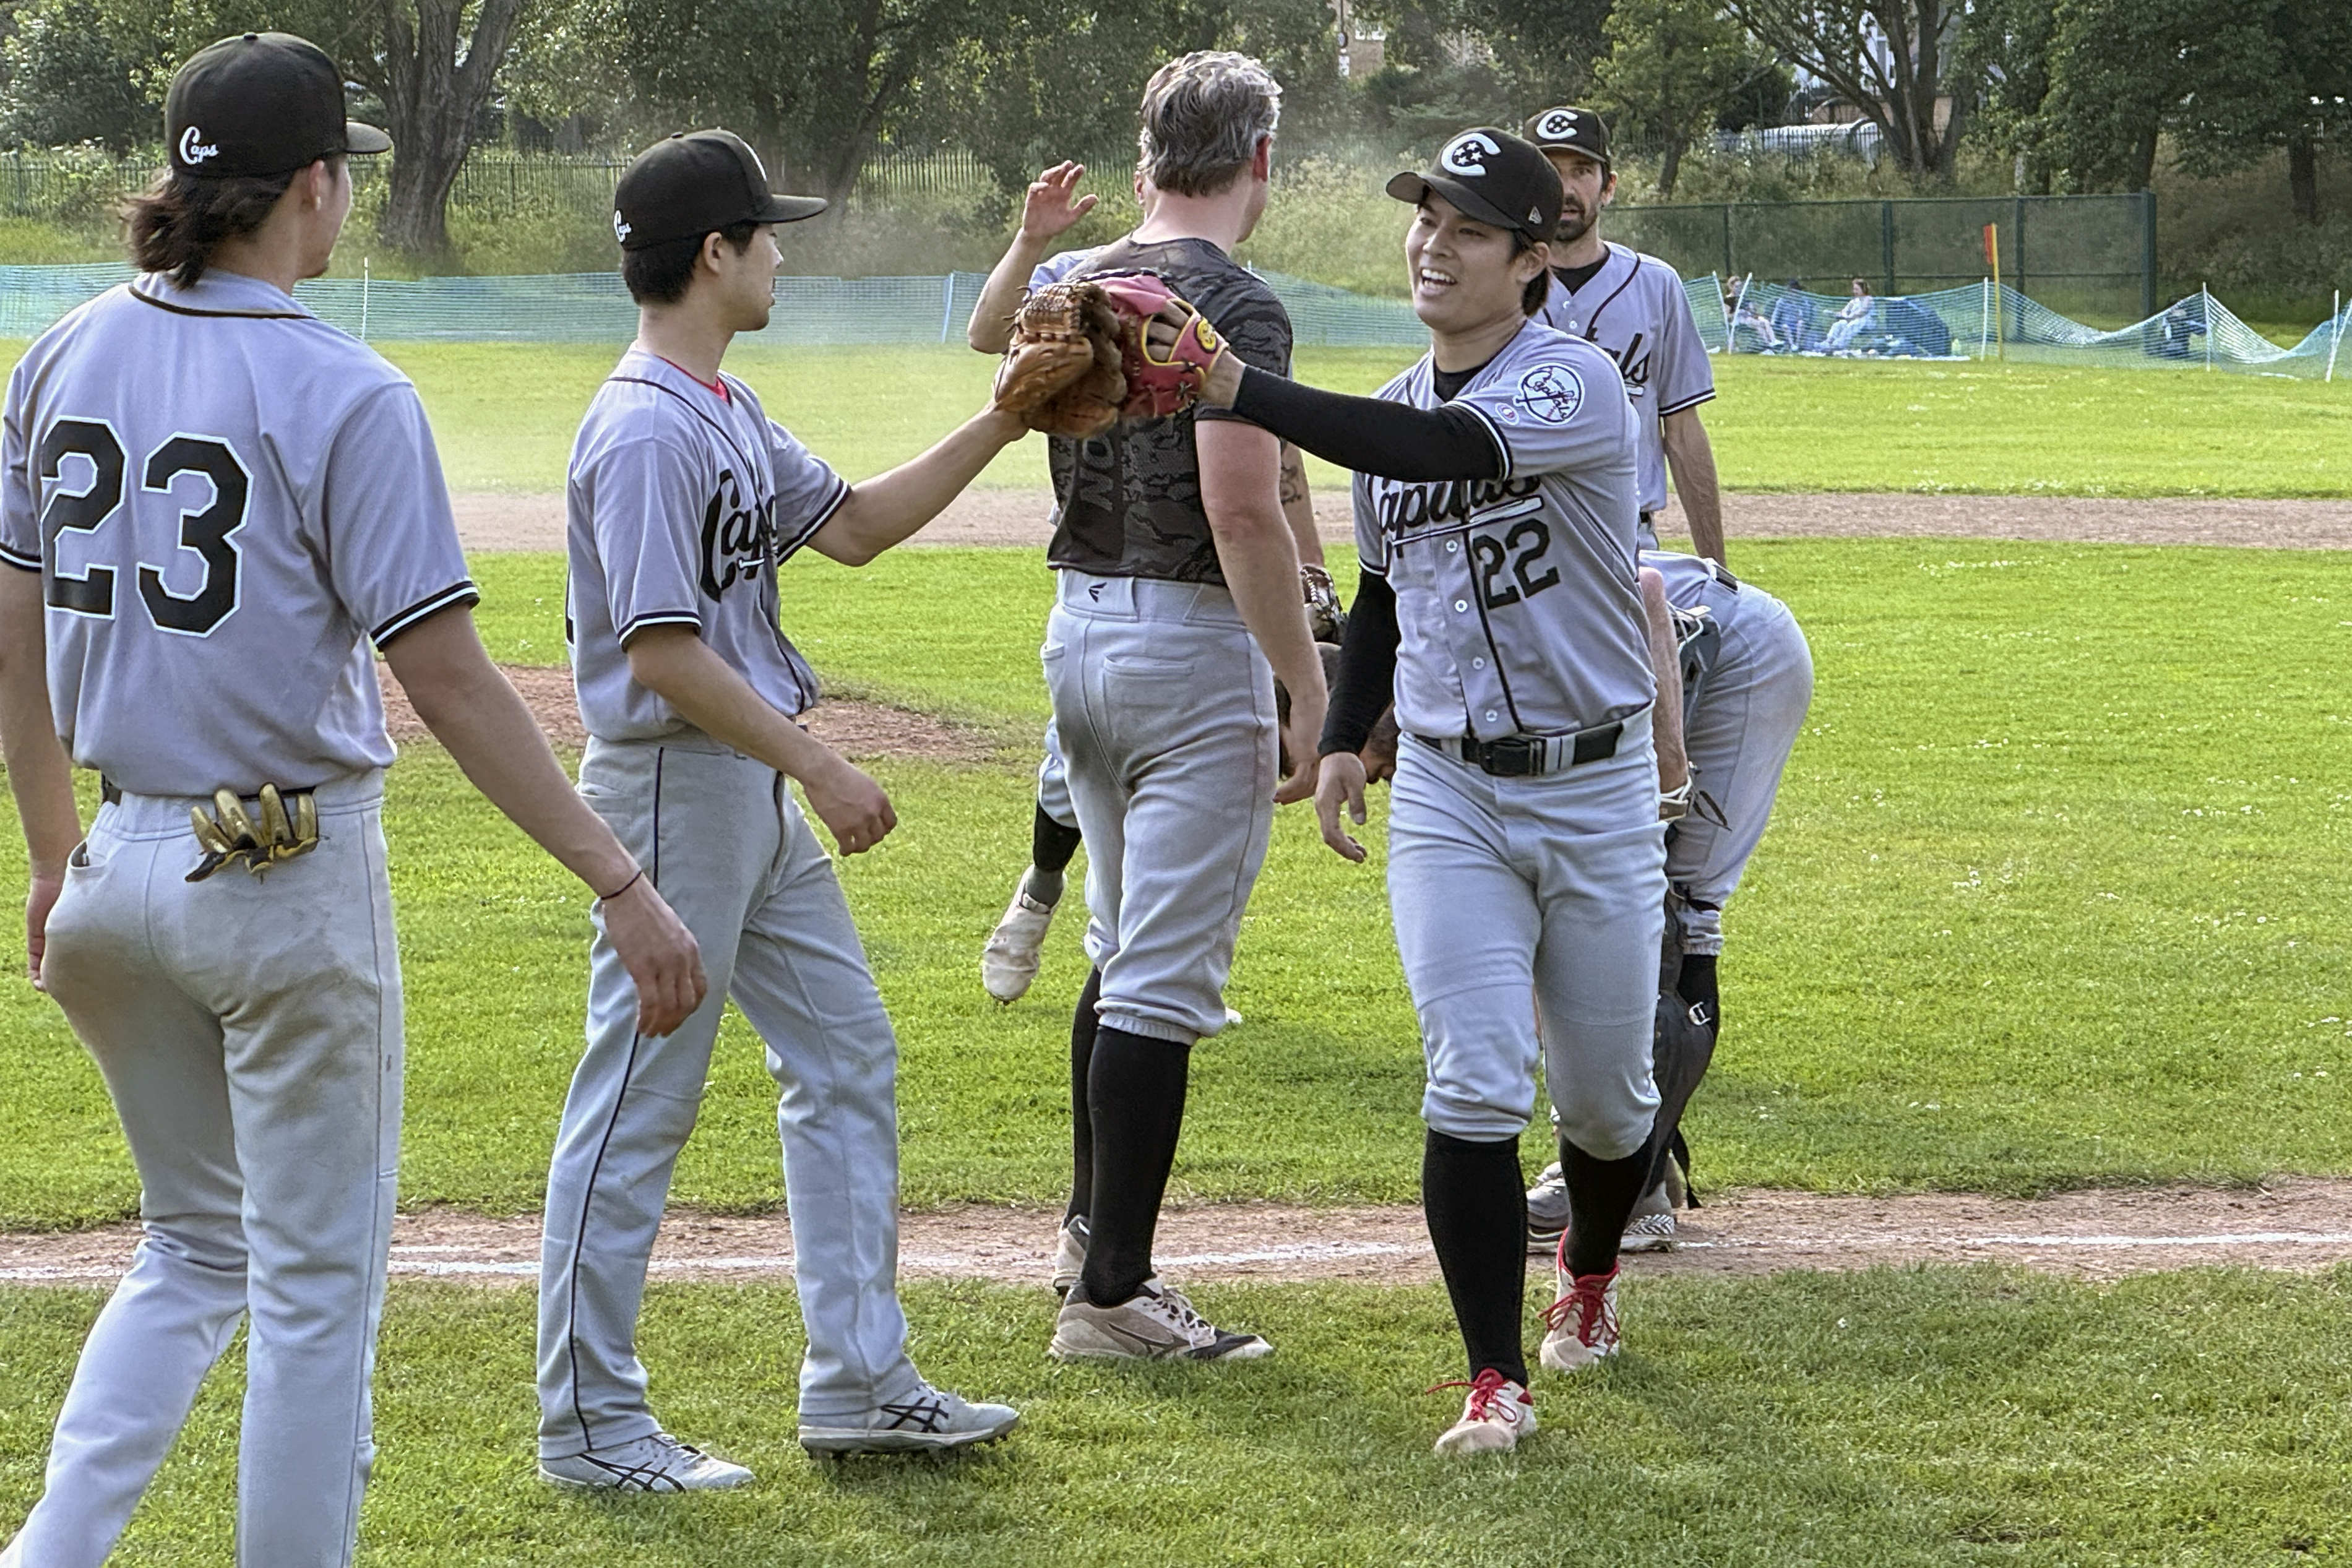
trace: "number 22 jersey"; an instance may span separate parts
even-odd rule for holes
[[[263,279],[215,270],[187,289],[152,274],[110,290],[70,313],[31,346],[9,380],[0,446],[0,563],[43,577],[47,671],[56,728],[73,758],[136,795],[203,796],[225,786],[249,796],[265,782],[300,790],[394,760],[370,651],[442,610],[476,602],[430,431],[413,385],[381,357]]]
[[[1505,458],[1502,477],[1483,480],[1407,482],[1359,475],[1354,481],[1354,522],[1363,571],[1385,576],[1395,595],[1400,635],[1394,701],[1402,730],[1433,738],[1563,734],[1625,716],[1650,705],[1654,695],[1639,599],[1635,560],[1639,502],[1636,418],[1613,360],[1593,344],[1531,321],[1448,400],[1438,395],[1433,361],[1426,355],[1375,395],[1425,409],[1463,406],[1479,417]]]

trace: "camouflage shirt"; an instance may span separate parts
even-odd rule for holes
[[[1194,440],[1194,420],[1234,417],[1224,410],[1202,410],[1120,426],[1108,436],[1082,442],[1055,438],[1048,446],[1056,503],[1050,563],[1095,574],[1222,584],[1223,579],[1203,510]],[[1096,253],[1079,272],[1142,268],[1158,273],[1213,323],[1244,361],[1272,374],[1289,375],[1293,331],[1286,312],[1271,289],[1206,239],[1182,238],[1144,244],[1123,238]]]

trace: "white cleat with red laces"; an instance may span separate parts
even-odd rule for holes
[[[1530,1393],[1524,1386],[1490,1368],[1482,1371],[1466,1385],[1470,1390],[1462,1417],[1435,1441],[1436,1453],[1464,1455],[1508,1450],[1537,1431],[1538,1422]],[[1435,1385],[1439,1389],[1465,1385],[1457,1382]]]
[[[1571,1277],[1566,1268],[1564,1244],[1557,1271],[1559,1297],[1544,1313],[1547,1332],[1538,1352],[1541,1366],[1570,1374],[1592,1366],[1621,1352],[1616,1284],[1618,1270],[1613,1268],[1606,1274]]]

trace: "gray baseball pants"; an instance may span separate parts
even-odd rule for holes
[[[1802,727],[1813,689],[1813,671],[1808,645],[1793,616],[1781,602],[1744,581],[1738,589],[1736,613],[1724,616],[1719,650],[1685,716],[1685,742],[1694,777],[1691,810],[1677,825],[1669,845],[1665,874],[1686,900],[1681,918],[1685,952],[1717,953],[1722,949],[1721,915],[1768,824],[1786,763]]]
[[[1055,723],[1049,720],[1045,731],[1044,754],[1038,771],[1037,806],[1047,816],[1064,827],[1078,827],[1076,808],[1072,799]]]
[[[1137,578],[1108,578],[1064,569],[1042,656],[1071,795],[1088,850],[1087,951],[1103,976],[1098,1017],[1104,1026],[1188,1045],[1224,1026],[1223,994],[1243,912],[1267,849],[1278,761],[1272,672],[1223,586]]]
[[[798,1292],[808,1342],[800,1376],[803,1421],[848,1420],[912,1394],[919,1380],[905,1351],[906,1324],[898,1297],[897,1044],[830,859],[778,772],[699,735],[659,743],[589,742],[578,790],[635,857],[698,941],[710,989],[707,1000],[677,1032],[658,1039],[635,1033],[635,988],[601,930],[592,951],[585,1051],[569,1092],[551,1169],[542,1256],[539,1335],[540,1450],[546,1458],[611,1447],[656,1432],[635,1339],[644,1285],[676,1160],[696,1121],[724,1005],[730,995],[767,1047],[767,1066],[782,1088],[778,1116]]]
[[[130,795],[101,806],[47,922],[44,971],[49,989],[104,1075],[140,1176],[142,1237],[125,1276],[92,1326],[58,1418],[41,1498],[0,1561],[7,1568],[93,1568],[106,1559],[185,1420],[202,1381],[247,1318],[247,1384],[239,1437],[236,1554],[240,1568],[338,1568],[351,1562],[373,1449],[370,1385],[394,1202],[403,1068],[402,994],[380,814],[383,775],[373,771],[318,787],[319,847],[257,878],[234,866],[196,885],[183,879],[202,856],[190,829],[190,799]]]
[[[1466,1142],[1498,1142],[1518,1136],[1533,1116],[1539,1057],[1561,1133],[1597,1160],[1624,1159],[1645,1143],[1660,1102],[1652,1074],[1653,1029],[1664,915],[1664,851],[1648,710],[1628,720],[1614,757],[1535,778],[1496,778],[1409,737],[1401,744],[1389,820],[1389,883],[1396,939],[1423,1031],[1427,1081],[1422,1114],[1430,1128]]]

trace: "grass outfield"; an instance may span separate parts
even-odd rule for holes
[[[1580,1382],[1538,1373],[1539,1433],[1507,1459],[1445,1461],[1427,1451],[1459,1397],[1420,1391],[1457,1373],[1458,1348],[1440,1291],[1345,1287],[1231,1288],[1202,1292],[1206,1310],[1266,1331],[1277,1355],[1235,1367],[1059,1367],[1042,1355],[1051,1299],[1044,1291],[919,1285],[908,1290],[918,1358],[942,1383],[1020,1404],[1024,1424],[1006,1444],[957,1459],[812,1464],[792,1444],[798,1321],[789,1289],[655,1286],[643,1333],[656,1408],[679,1433],[753,1467],[759,1484],[727,1495],[593,1500],[555,1493],[533,1479],[530,1293],[399,1285],[386,1317],[376,1404],[382,1455],[362,1518],[362,1564],[610,1563],[726,1568],[807,1563],[1491,1564],[1552,1563],[1864,1565],[2252,1563],[2333,1557],[2347,1544],[2345,1336],[2352,1332],[2352,1279],[2200,1271],[2088,1288],[2017,1273],[1937,1268],[1743,1281],[1639,1281],[1626,1289],[1627,1355]],[[78,1289],[0,1292],[0,1521],[18,1519],[36,1493],[47,1428],[97,1297]],[[211,1383],[115,1559],[126,1566],[228,1560],[238,1375],[235,1357]]]
[[[2016,366],[1763,360],[1746,356],[1715,362],[1723,395],[1705,411],[1725,483],[1734,489],[1795,492],[1913,490],[2119,496],[2352,497],[2352,389],[2316,383],[2196,374]],[[984,401],[994,362],[961,349],[741,349],[729,362],[758,390],[770,411],[845,473],[862,478],[914,455]],[[610,351],[585,347],[390,344],[385,352],[416,380],[432,415],[454,487],[557,490],[581,410],[612,362]],[[1298,355],[1301,378],[1345,391],[1369,394],[1412,358],[1396,351],[1306,349]],[[1032,438],[998,458],[981,482],[1022,488],[1046,484],[1044,442]],[[1317,461],[1315,483],[1339,486],[1346,476]]]
[[[2084,1184],[2352,1172],[2352,994],[2347,994],[2347,710],[2333,653],[2352,632],[2342,557],[2318,553],[1906,541],[1751,542],[1742,570],[1790,600],[1811,633],[1821,689],[1769,834],[1728,921],[1726,1044],[1693,1112],[1702,1182],[1832,1189],[2045,1190]],[[1026,854],[1030,781],[1016,756],[1000,766],[883,765],[904,826],[879,851],[846,861],[843,874],[902,1037],[907,1197],[1058,1203],[1065,1176],[1066,1008],[1083,977],[1076,919],[1058,924],[1033,1000],[1001,1010],[976,985],[976,952]],[[411,1061],[404,1199],[531,1209],[580,1037],[583,896],[478,801],[436,749],[417,746],[393,773],[391,835],[409,985]],[[1405,1201],[1417,1192],[1420,1061],[1376,875],[1329,856],[1297,807],[1285,813],[1242,940],[1232,997],[1251,1021],[1199,1051],[1179,1196]],[[986,721],[1031,757],[1045,703],[1034,662],[1047,574],[1026,552],[904,552],[858,574],[808,559],[786,573],[787,617],[838,688]],[[0,1225],[73,1225],[129,1215],[136,1194],[99,1081],[54,1012],[20,984],[0,984]],[[701,1127],[677,1172],[681,1200],[738,1210],[777,1202],[772,1089],[748,1033],[730,1022]],[[556,563],[528,555],[482,560],[486,629],[501,658],[558,658]]]

